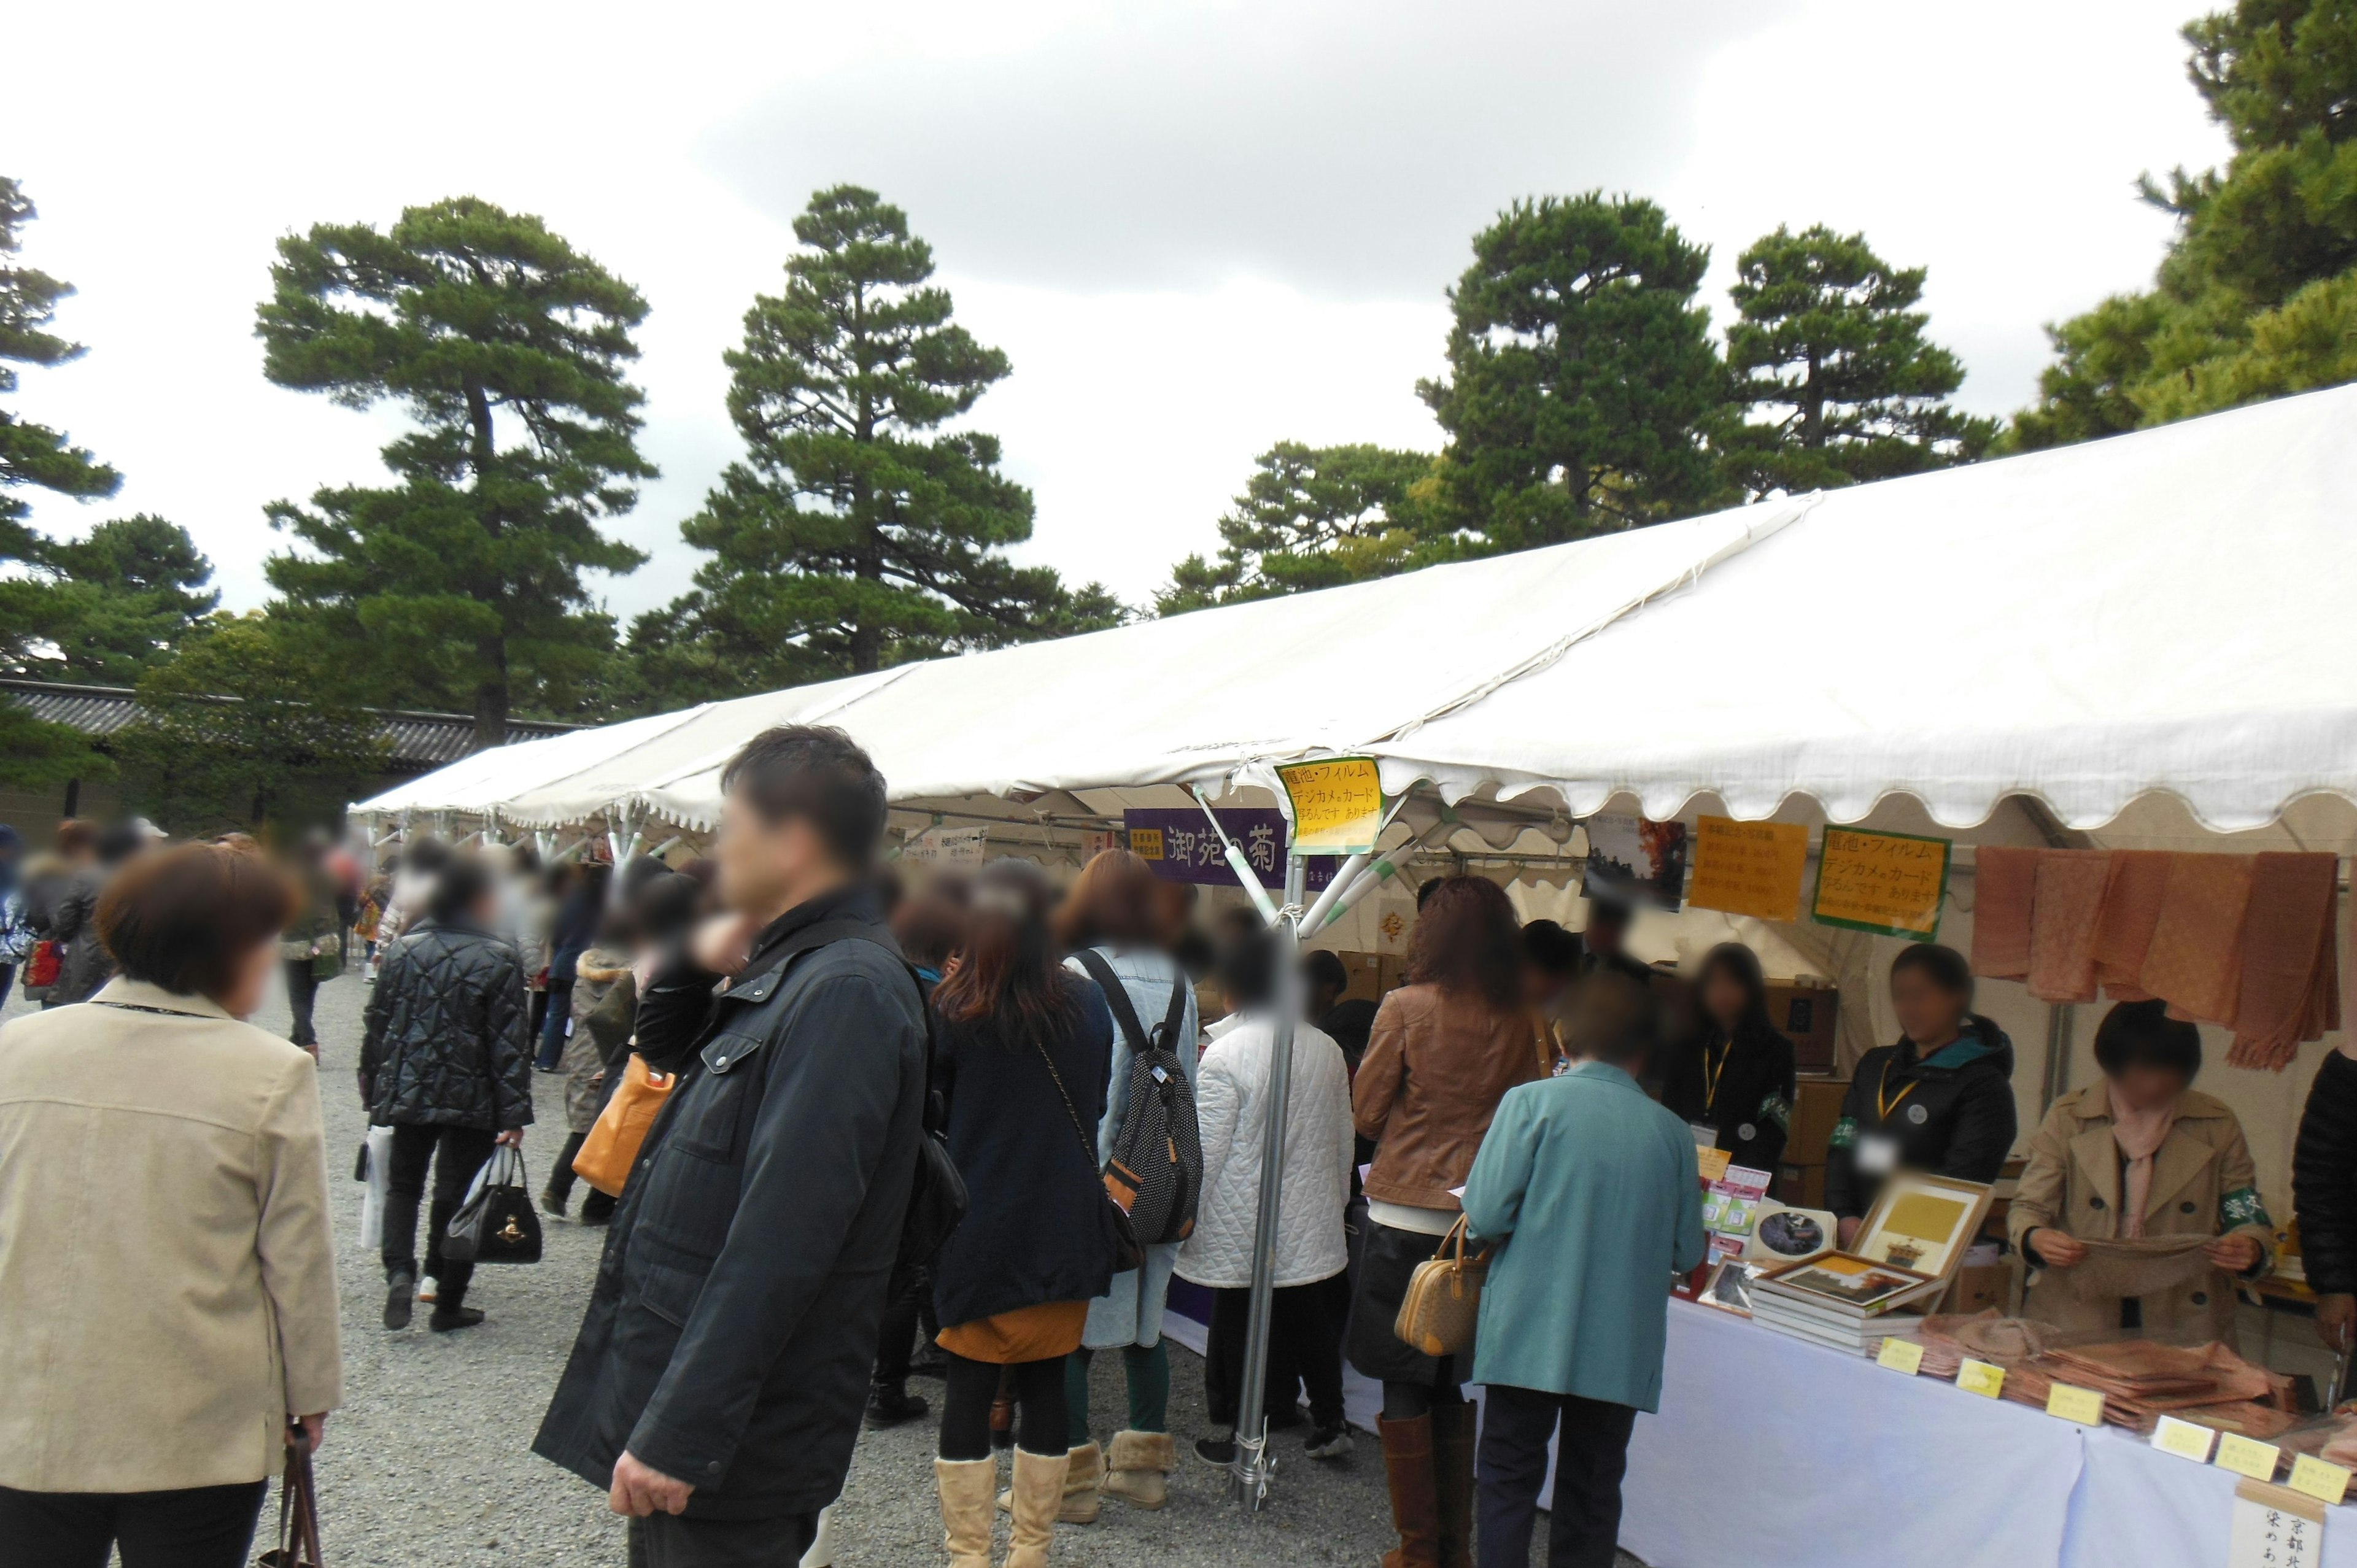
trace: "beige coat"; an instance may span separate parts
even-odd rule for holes
[[[2030,1229],[2050,1227],[2084,1240],[2113,1240],[2122,1235],[2122,1172],[2104,1080],[2059,1099],[2029,1142],[2029,1162],[2007,1215],[2007,1230],[2018,1250]],[[2257,1198],[2254,1164],[2237,1119],[2222,1101],[2189,1090],[2168,1137],[2157,1153],[2146,1219],[2147,1238],[2252,1234],[2271,1257],[2274,1235]],[[2214,1339],[2233,1343],[2235,1290],[2231,1277],[2215,1270],[2169,1291],[2142,1298],[2143,1334],[2168,1341]],[[2090,1298],[2073,1288],[2073,1270],[2038,1273],[2024,1304],[2024,1316],[2066,1329],[2118,1329],[2118,1298]],[[2233,1198],[2236,1222],[2227,1223],[2223,1209]]]
[[[281,1466],[285,1414],[326,1412],[342,1400],[337,1297],[327,1198],[324,1140],[315,1065],[305,1050],[227,1015],[211,1002],[117,977],[88,1002],[17,1018],[0,1030],[0,1337],[6,1344],[0,1405],[0,1486],[30,1491],[144,1491],[255,1482]]]

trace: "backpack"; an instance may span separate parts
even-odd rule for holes
[[[1193,1094],[1174,1043],[1182,1026],[1189,990],[1182,972],[1175,975],[1168,1016],[1149,1038],[1123,983],[1101,953],[1084,949],[1074,956],[1101,988],[1133,1053],[1124,1121],[1103,1170],[1103,1180],[1117,1206],[1127,1213],[1140,1245],[1184,1241],[1194,1228],[1202,1184],[1203,1165]]]

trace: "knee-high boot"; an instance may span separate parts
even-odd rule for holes
[[[1386,1479],[1399,1546],[1383,1556],[1383,1568],[1440,1568],[1439,1520],[1432,1416],[1428,1414],[1404,1421],[1378,1418],[1379,1432],[1385,1465]]]

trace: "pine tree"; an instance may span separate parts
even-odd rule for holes
[[[953,323],[951,295],[929,282],[935,268],[931,246],[910,233],[905,214],[870,191],[846,185],[817,193],[793,224],[802,248],[786,260],[783,293],[757,296],[746,317],[743,347],[727,354],[730,412],[748,446],[682,531],[689,542],[711,553],[688,596],[635,623],[631,645],[655,689],[680,697],[782,686],[963,649],[990,647],[1114,623],[1123,612],[1101,586],[1069,591],[1051,568],[1015,566],[1003,551],[1030,538],[1034,507],[1028,489],[1000,474],[998,440],[974,430],[942,430],[1010,372],[1007,358]]]
[[[592,602],[586,574],[632,571],[645,555],[598,529],[636,504],[635,482],[656,474],[636,447],[642,393],[624,378],[647,307],[638,294],[533,218],[466,197],[408,209],[382,234],[364,224],[325,225],[280,240],[272,295],[256,313],[270,380],[361,409],[389,399],[403,403],[414,427],[382,449],[397,487],[322,489],[307,508],[274,502],[269,517],[309,549],[274,555],[267,566],[282,635],[306,636],[321,662],[369,671],[376,702],[455,707],[473,713],[478,746],[502,743],[511,706],[565,711],[609,658],[614,625]]]
[[[1172,584],[1157,595],[1156,613],[1168,616],[1214,605],[1308,591],[1391,575],[1417,564],[1431,544],[1427,532],[1435,461],[1431,455],[1361,444],[1315,448],[1284,441],[1259,456],[1245,491],[1218,525],[1223,543],[1216,563],[1191,555],[1174,568]]]
[[[34,541],[28,572],[0,581],[0,672],[20,677],[128,686],[171,650],[219,603],[220,592],[208,587],[214,570],[185,529],[146,513],[102,523],[81,541]]]
[[[1708,263],[1708,248],[1689,243],[1652,201],[1590,194],[1517,203],[1474,240],[1475,260],[1453,290],[1448,380],[1422,382],[1418,390],[1450,438],[1443,471],[1445,497],[1475,549],[1518,550],[1656,521],[1695,505],[1711,492],[1712,463],[1704,435],[1725,403],[1725,373],[1708,337],[1708,313],[1693,303]]]
[[[1959,413],[1945,401],[1963,384],[1964,369],[1953,354],[1924,338],[1927,317],[1913,308],[1921,300],[1926,270],[1892,268],[1869,248],[1861,234],[1840,235],[1819,224],[1796,235],[1782,226],[1742,252],[1730,295],[1738,314],[1727,331],[1727,360],[1740,410],[1767,412],[1768,420],[1734,425],[1725,440],[1727,477],[1749,495],[1823,489],[1912,473],[1977,456],[1996,436],[1996,423]]]
[[[16,392],[19,379],[12,364],[54,367],[79,358],[86,349],[48,330],[58,303],[76,292],[69,284],[7,260],[21,252],[23,228],[38,217],[37,209],[16,180],[0,176],[0,395]],[[29,486],[81,499],[110,497],[120,488],[121,476],[85,449],[72,446],[66,434],[25,420],[6,409],[0,409],[0,562],[27,557],[34,539],[23,523],[30,506],[13,491]]]

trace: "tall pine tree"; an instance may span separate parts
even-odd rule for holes
[[[1926,316],[1918,311],[1926,271],[1890,267],[1858,235],[1840,235],[1819,224],[1796,234],[1781,226],[1742,252],[1730,293],[1738,316],[1727,330],[1727,357],[1738,403],[1748,417],[1725,436],[1727,472],[1736,486],[1754,496],[1777,489],[1797,492],[1903,475],[1975,457],[1995,439],[1996,424],[1957,413],[1946,401],[1963,382],[1964,368],[1953,354],[1925,338]]]
[[[1244,492],[1218,524],[1223,544],[1216,562],[1191,555],[1174,568],[1172,584],[1157,595],[1156,612],[1167,616],[1214,605],[1318,589],[1390,575],[1418,564],[1428,547],[1435,460],[1432,455],[1358,444],[1317,448],[1283,441],[1259,456]]]
[[[1708,312],[1694,304],[1710,253],[1687,241],[1652,201],[1590,194],[1517,203],[1474,240],[1475,259],[1450,294],[1455,317],[1448,346],[1449,377],[1418,385],[1448,438],[1443,490],[1471,548],[1503,551],[1547,544],[1659,520],[1695,505],[1709,495],[1714,476],[1705,432],[1724,403],[1724,372],[1708,336]]]
[[[371,674],[372,701],[457,707],[473,714],[477,746],[501,744],[513,706],[565,712],[610,656],[613,622],[595,607],[585,575],[631,571],[645,555],[599,530],[636,504],[636,481],[656,475],[636,446],[642,393],[625,378],[646,307],[639,295],[533,218],[463,197],[409,209],[384,233],[364,224],[322,225],[280,241],[272,296],[257,311],[269,379],[360,409],[387,399],[402,403],[415,427],[382,449],[396,487],[322,489],[307,508],[275,502],[268,515],[309,549],[272,557],[267,575],[281,595],[273,620],[310,638],[318,656]]]
[[[1015,566],[1003,550],[1030,538],[1034,504],[1028,489],[999,473],[1000,446],[991,435],[943,428],[1010,372],[1007,358],[953,323],[951,295],[931,284],[933,254],[899,209],[866,189],[845,185],[817,193],[793,224],[802,248],[786,260],[783,293],[757,296],[746,317],[744,345],[725,357],[733,375],[728,407],[748,447],[682,531],[689,542],[712,553],[687,596],[636,622],[632,645],[651,686],[670,698],[751,691],[864,671],[942,652],[995,646],[1113,623],[1122,612],[1101,586],[1068,591],[1052,568]]]

